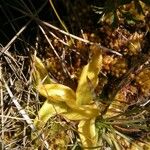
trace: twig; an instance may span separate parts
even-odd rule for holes
[[[22,107],[18,102],[17,98],[13,95],[10,89],[4,79],[3,78],[4,85],[10,97],[11,97],[14,104],[18,110],[19,112],[23,117],[26,121],[28,125],[29,125],[32,130],[35,130],[35,127],[34,127],[32,122],[28,115]]]
[[[0,118],[3,118],[1,117],[5,118],[6,121],[7,118],[15,120],[19,120],[24,121],[26,119],[24,118],[15,117],[11,116],[5,115],[0,115]],[[31,120],[33,120],[32,118]]]
[[[53,46],[50,40],[44,30],[40,25],[39,27],[41,30],[46,39],[51,47],[55,54],[58,58],[60,60],[61,59],[57,52]]]
[[[2,49],[0,53],[0,57],[3,53],[6,55],[8,54],[6,52],[5,54],[6,50],[7,52],[8,50],[14,42],[18,37],[26,28],[30,23],[32,20],[29,21],[20,29],[18,33],[16,33],[16,35],[9,41],[7,45],[3,48]]]
[[[3,93],[2,82],[0,82],[0,95],[1,105],[1,117],[2,115],[1,120],[1,130],[2,134],[1,132],[2,144],[1,142],[2,145],[1,146],[2,150],[4,149],[4,145],[3,141],[4,137],[4,128],[3,130],[4,124],[4,114],[3,105],[4,107],[3,102]],[[0,64],[0,81],[2,80],[2,70],[1,61]]]
[[[55,35],[53,32],[49,31],[50,34],[61,43],[66,46],[69,46],[69,44],[65,42]]]
[[[36,20],[39,21],[44,25],[45,25],[61,33],[66,35],[75,39],[83,42],[91,45],[98,44],[100,48],[102,48],[104,52],[110,52],[117,55],[122,56],[122,54],[111,49],[105,47],[101,45],[99,44],[101,43],[96,43],[90,42],[90,41],[79,37],[64,31],[52,25],[51,24],[44,21],[40,21],[39,19]]]
[[[65,30],[62,30],[54,26],[49,23],[48,23],[44,21],[38,20],[36,21],[40,21],[42,24],[47,26],[61,33],[71,37],[75,39],[83,42],[89,44],[93,44],[93,42],[90,42],[90,41],[79,37],[64,31]]]
[[[53,0],[49,0],[51,6],[56,16],[61,24],[65,31],[69,33],[69,32],[65,24],[61,19],[56,10],[52,1]]]
[[[65,73],[69,76],[70,76],[70,72],[67,70],[65,66],[66,66],[64,62],[62,61],[61,57],[60,57],[52,44],[47,35],[43,28],[40,26],[39,27],[44,35],[49,44],[57,57],[62,64],[63,69],[64,73]]]

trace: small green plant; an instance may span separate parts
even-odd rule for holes
[[[46,70],[39,58],[35,57],[35,69],[33,74],[36,82],[36,86],[35,87],[39,93],[47,99],[38,113],[38,116],[35,118],[34,123],[35,126],[38,130],[44,127],[44,126],[49,119],[51,117],[57,114],[59,114],[65,118],[69,120],[73,120],[78,122],[78,131],[83,147],[93,147],[97,146],[97,144],[98,134],[96,133],[95,120],[97,116],[98,116],[100,112],[98,107],[93,100],[93,88],[95,89],[98,83],[98,75],[102,67],[102,54],[101,49],[97,48],[96,47],[92,57],[90,61],[83,69],[81,74],[76,92],[74,91],[70,88],[61,84],[55,83],[54,84],[50,78],[49,78]],[[44,80],[43,82],[42,84],[42,80]]]
[[[78,126],[78,130],[77,132],[80,138],[80,140],[84,149],[89,149],[91,148],[96,149],[100,149],[106,147],[114,148],[118,150],[125,148],[132,149],[146,149],[150,147],[149,143],[145,138],[140,141],[136,140],[126,134],[138,133],[143,130],[147,132],[149,129],[146,124],[147,120],[142,113],[145,109],[146,114],[147,112],[145,108],[143,110],[135,107],[132,111],[128,109],[129,104],[126,98],[126,91],[122,90],[118,92],[114,99],[111,100],[109,104],[105,105],[99,101],[99,102],[95,101],[95,95],[94,90],[98,84],[98,74],[100,73],[102,66],[102,53],[99,47],[95,46],[92,53],[92,57],[88,64],[83,68],[81,75],[79,79],[78,86],[76,92],[69,87],[61,84],[55,83],[49,76],[45,66],[42,62],[38,57],[34,57],[34,70],[33,74],[35,81],[35,87],[39,94],[45,97],[46,100],[40,109],[37,116],[34,121],[35,128],[41,131],[44,127],[50,118],[56,115],[60,115],[67,120],[76,122]],[[37,146],[39,146],[41,142],[37,141]],[[33,139],[36,139],[33,132]]]

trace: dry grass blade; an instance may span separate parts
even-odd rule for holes
[[[55,35],[53,32],[49,31],[50,34],[61,43],[66,46],[68,46],[70,45]]]
[[[83,42],[91,45],[98,44],[99,44],[99,47],[102,48],[103,51],[105,52],[109,52],[115,54],[119,56],[122,56],[122,54],[120,54],[120,53],[105,47],[100,45],[99,43],[95,43],[91,42],[88,40],[82,38],[74,35],[70,33],[64,31],[52,25],[51,24],[44,21],[42,21],[38,19],[36,19],[39,23],[40,24],[46,25],[47,26],[63,34],[75,39]]]
[[[28,125],[29,125],[32,130],[32,132],[36,131],[36,130],[34,126],[32,121],[27,113],[22,107],[19,103],[17,99],[13,94],[7,84],[5,80],[3,78],[3,82],[6,89],[13,102],[16,107],[18,111],[21,115],[26,121]],[[49,146],[46,140],[44,140],[44,136],[42,133],[41,138],[45,145],[48,150]]]
[[[2,81],[1,83],[2,79],[2,72],[1,59],[0,62],[0,94],[1,108],[1,133],[2,131],[1,136],[1,140],[2,140],[1,144],[1,148],[4,149],[4,145],[3,141],[4,137],[4,128],[3,130],[4,124],[4,115],[3,104],[4,106],[3,101],[3,94]]]
[[[48,37],[48,36],[44,30],[40,25],[39,27],[44,35],[49,44],[56,56],[60,62],[62,66],[64,73],[66,73],[66,75],[70,76],[70,74],[64,62],[57,52],[53,45],[52,44],[49,38]]]
[[[17,98],[14,96],[7,84],[5,80],[3,78],[3,82],[6,89],[14,104],[18,110],[19,112],[26,121],[29,126],[30,126],[33,131],[35,130],[35,129],[31,120],[28,115],[22,107],[18,102]]]
[[[60,60],[60,57],[55,49],[52,44],[50,40],[44,30],[40,25],[39,27],[44,35],[50,46],[59,60]]]

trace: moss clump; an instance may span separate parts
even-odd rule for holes
[[[144,96],[150,96],[150,68],[146,68],[142,69],[139,73],[139,75],[138,73],[136,77],[135,80],[136,78],[136,83],[137,83],[140,89]]]

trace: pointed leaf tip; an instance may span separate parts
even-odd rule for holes
[[[92,47],[91,47],[93,55],[89,63],[83,68],[79,81],[76,93],[76,101],[78,105],[82,105],[89,104],[92,102],[93,98],[94,90],[96,87],[98,83],[98,75],[102,67],[102,52],[99,46],[97,45]]]

